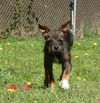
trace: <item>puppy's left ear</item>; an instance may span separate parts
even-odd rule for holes
[[[71,23],[69,20],[68,22],[60,26],[59,30],[65,34],[66,34],[69,29],[70,31]]]
[[[44,37],[48,36],[48,32],[51,30],[46,26],[43,26],[39,24],[38,23],[39,28],[42,33],[43,38]]]

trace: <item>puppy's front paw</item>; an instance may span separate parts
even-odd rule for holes
[[[59,86],[64,89],[69,89],[69,85],[68,80],[63,79],[60,83]]]

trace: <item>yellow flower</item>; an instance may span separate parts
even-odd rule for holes
[[[78,76],[76,79],[78,80],[82,80],[82,78]]]
[[[26,83],[27,85],[31,85],[32,83],[28,81]]]
[[[79,58],[79,56],[75,56],[74,58]]]
[[[7,45],[11,45],[11,43],[7,43]]]
[[[77,43],[77,45],[80,45],[80,43]]]
[[[31,44],[32,48],[34,45],[35,44]]]
[[[0,50],[3,50],[2,46],[1,48],[0,46]]]
[[[17,90],[11,89],[7,89],[7,91],[11,92],[15,92]]]
[[[86,78],[82,78],[78,76],[77,78],[76,76],[76,80],[83,81],[87,81],[87,79]]]
[[[96,65],[98,63],[93,63]]]
[[[86,78],[82,78],[82,81],[87,81],[87,79]]]
[[[93,43],[94,46],[97,46],[97,43]]]
[[[84,56],[88,56],[90,54],[86,53],[85,52]]]
[[[22,42],[18,42],[18,44],[22,44]]]

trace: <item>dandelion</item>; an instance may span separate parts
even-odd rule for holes
[[[77,78],[76,76],[76,80],[83,81],[87,81],[87,79],[86,78],[82,78],[78,76]]]
[[[34,45],[35,44],[31,44],[32,48]]]
[[[0,50],[3,50],[2,46],[1,48],[0,46]]]
[[[76,59],[80,57],[78,56],[73,57],[76,58]]]
[[[76,79],[77,80],[82,80],[82,78],[78,76]]]
[[[96,61],[94,64],[97,65]]]
[[[82,81],[87,81],[87,79],[86,78],[82,78]]]
[[[32,85],[32,83],[28,81],[25,83],[28,85]]]
[[[12,44],[8,42],[7,44],[8,46]]]
[[[77,45],[80,45],[80,43],[77,43]]]
[[[97,46],[97,43],[93,43],[94,46]]]
[[[90,54],[86,53],[85,52],[84,56],[88,56]]]
[[[18,44],[22,44],[22,42],[18,42]]]

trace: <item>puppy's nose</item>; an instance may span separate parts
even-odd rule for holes
[[[58,51],[60,47],[58,46],[54,46],[54,50]]]

